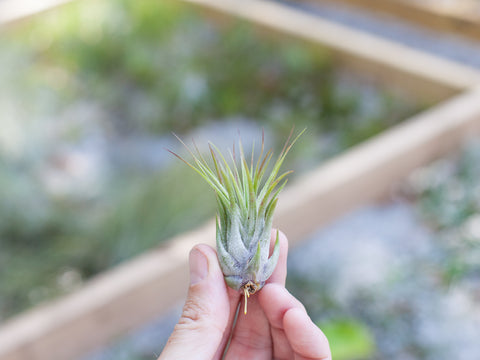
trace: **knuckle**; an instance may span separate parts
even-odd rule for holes
[[[176,324],[174,333],[179,334],[187,332],[187,333],[194,332],[204,332],[208,330],[211,336],[222,335],[226,327],[226,322],[220,321],[215,317],[213,309],[204,304],[197,302],[193,299],[187,299],[187,300],[183,308],[182,314],[177,324]]]
[[[209,317],[209,309],[197,302],[191,299],[187,299],[186,303],[185,303],[179,323],[187,327],[196,327],[201,321]]]

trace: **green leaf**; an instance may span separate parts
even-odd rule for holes
[[[336,360],[350,360],[369,359],[375,354],[376,348],[373,334],[367,326],[356,319],[351,319],[346,318],[342,319],[337,319],[322,323],[316,323],[328,338],[332,354],[332,358]]]

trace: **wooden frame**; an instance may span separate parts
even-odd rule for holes
[[[251,22],[257,26],[268,31],[301,40],[322,48],[327,48],[334,56],[336,62],[358,72],[372,74],[382,81],[394,87],[399,87],[426,101],[435,101],[442,100],[480,83],[479,71],[471,68],[400,44],[317,17],[271,1],[260,1],[250,0],[242,1],[242,7],[234,0],[184,0],[189,3],[200,5],[203,10],[223,19],[228,14]]]
[[[307,2],[328,2],[332,4],[342,2],[352,6],[364,8],[370,12],[375,12],[389,14],[403,19],[409,22],[438,31],[455,34],[471,38],[475,40],[480,40],[480,7],[477,1],[471,0],[459,0],[448,2],[435,1],[397,0],[340,0],[336,1],[328,0],[300,0]]]
[[[398,45],[321,20],[276,3],[265,1],[244,0],[240,3],[236,0],[191,0],[196,4],[219,17],[239,16],[264,28],[330,49],[340,62],[390,80],[395,79],[419,96],[423,94],[430,100],[437,100],[454,94],[458,95],[426,111],[333,159],[288,187],[281,196],[275,222],[288,235],[292,245],[320,226],[357,206],[385,195],[393,184],[406,176],[415,168],[458,147],[464,138],[473,133],[480,133],[480,89],[475,85],[480,83],[480,76],[477,71]],[[213,245],[215,228],[212,221],[196,231],[178,236],[165,246],[150,252],[96,277],[79,291],[16,317],[0,328],[0,360],[72,359],[159,315],[182,298],[186,292],[188,273],[187,264],[188,252],[194,244],[202,242]],[[365,46],[376,47],[382,51],[366,51]]]

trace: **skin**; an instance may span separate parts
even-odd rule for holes
[[[280,257],[275,271],[262,289],[248,299],[248,311],[247,316],[240,312],[225,359],[248,359],[259,360],[284,359],[307,360],[320,359],[324,360],[331,359],[331,355],[328,341],[323,333],[311,320],[302,304],[285,289],[288,243],[284,234],[280,233]],[[190,254],[190,265],[191,283],[182,315],[158,360],[173,359],[195,359],[202,360],[221,359],[230,336],[235,313],[238,303],[243,300],[243,295],[226,286],[213,248],[202,244],[194,247]],[[275,241],[276,230],[272,230],[271,252]]]

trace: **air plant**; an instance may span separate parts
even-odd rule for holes
[[[233,289],[243,292],[245,299],[244,313],[247,314],[247,298],[262,288],[275,269],[279,256],[279,235],[277,230],[275,245],[272,254],[269,258],[271,231],[274,211],[276,207],[279,193],[285,186],[287,181],[286,177],[291,171],[279,173],[282,164],[287,154],[303,131],[291,143],[293,129],[281,152],[270,171],[267,171],[273,155],[272,150],[267,151],[264,155],[264,137],[263,132],[259,158],[254,162],[254,143],[249,161],[246,158],[241,141],[239,141],[240,158],[237,162],[234,145],[233,152],[229,152],[231,164],[214,144],[209,143],[211,161],[210,165],[194,143],[195,150],[191,150],[177,135],[178,140],[183,144],[192,156],[193,161],[189,162],[172,152],[176,156],[197,172],[215,191],[217,203],[216,230],[216,242],[218,259],[227,285]]]

